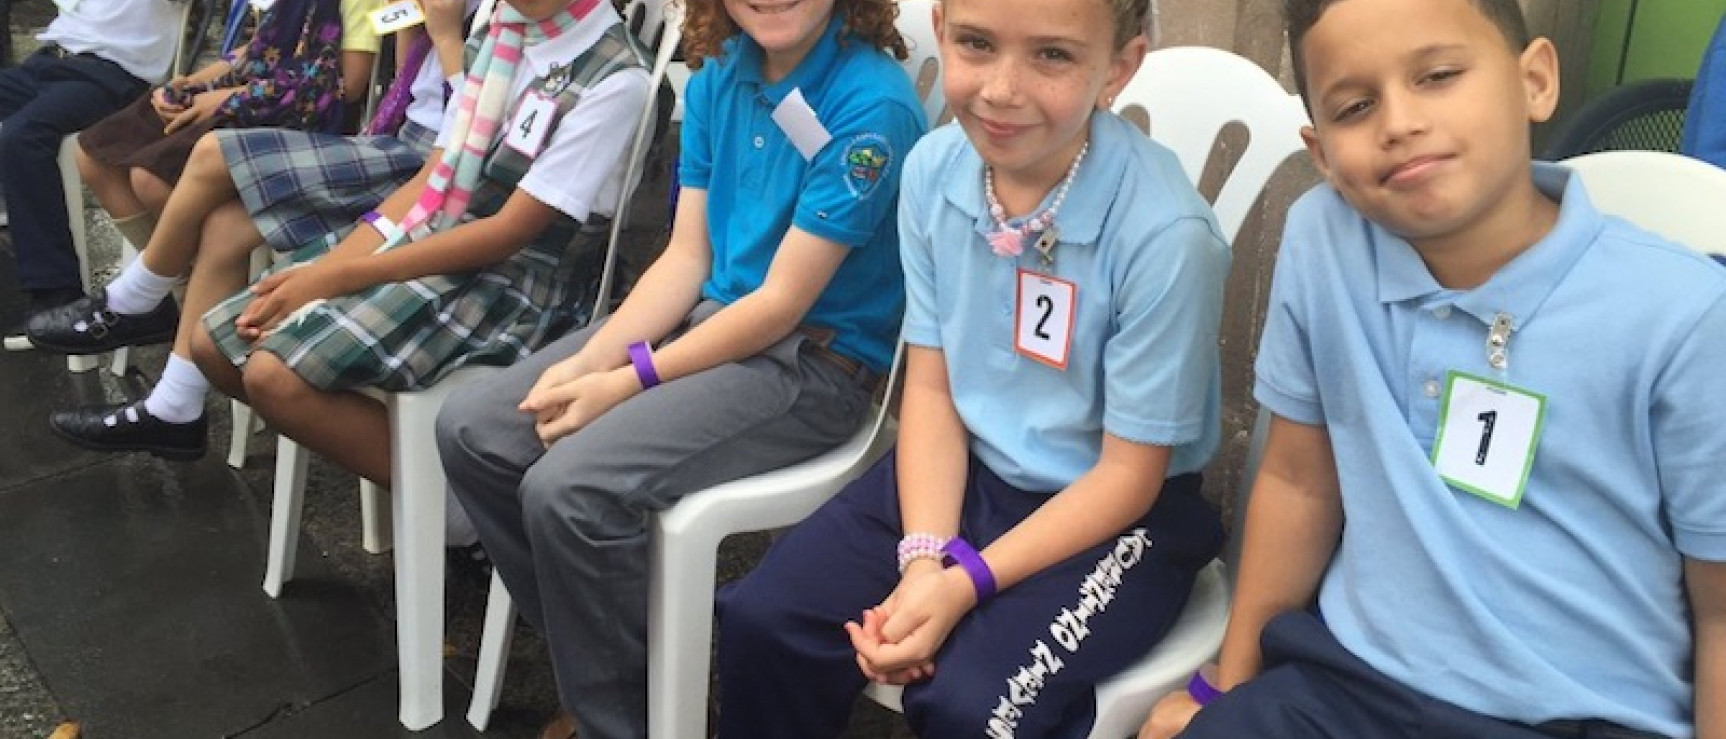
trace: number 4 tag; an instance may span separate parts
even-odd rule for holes
[[[551,128],[551,123],[556,114],[556,100],[535,89],[524,98],[509,126],[504,143],[531,159],[538,155]]]
[[[1542,428],[1545,402],[1544,396],[1483,378],[1452,371],[1448,376],[1432,458],[1433,464],[1442,478],[1451,485],[1512,509],[1519,506],[1532,465]]]
[[[1019,353],[1063,371],[1067,366],[1075,308],[1076,286],[1070,282],[1020,268],[1018,275],[1018,301],[1016,321],[1016,347]]]

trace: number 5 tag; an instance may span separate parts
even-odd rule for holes
[[[417,0],[398,0],[368,14],[375,34],[383,36],[424,22],[424,14]]]
[[[1020,268],[1018,272],[1018,301],[1016,323],[1016,348],[1019,353],[1063,371],[1067,367],[1076,299],[1076,286],[1070,282]]]
[[[1451,485],[1512,509],[1518,508],[1531,469],[1542,428],[1545,402],[1544,396],[1483,378],[1452,371],[1448,375],[1432,460],[1440,476]]]

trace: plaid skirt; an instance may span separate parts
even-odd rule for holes
[[[393,392],[426,388],[461,366],[472,364],[507,365],[519,360],[565,330],[585,325],[590,316],[609,228],[602,218],[571,240],[544,235],[503,262],[469,273],[429,276],[403,282],[376,285],[361,292],[311,303],[255,343],[239,337],[234,323],[254,297],[248,289],[220,303],[205,314],[202,321],[218,349],[237,366],[242,366],[253,350],[275,353],[310,385],[327,391],[371,386]],[[330,247],[321,241],[295,252],[291,263],[273,270],[292,269],[325,254]]]
[[[436,139],[436,132],[409,121],[393,136],[342,136],[275,128],[229,129],[215,132],[240,198],[266,243],[274,250],[285,252],[323,241],[327,235],[338,242],[350,232],[361,215],[373,209],[420,170]]]

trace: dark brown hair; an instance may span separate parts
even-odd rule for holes
[[[1287,36],[1296,87],[1302,98],[1309,105],[1303,44],[1305,37],[1330,7],[1341,0],[1285,0],[1284,9]],[[1519,53],[1528,46],[1531,40],[1518,0],[1467,0],[1496,27],[1514,52]]]

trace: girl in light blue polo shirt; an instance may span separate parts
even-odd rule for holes
[[[926,136],[907,160],[898,216],[908,297],[903,336],[909,346],[898,449],[775,545],[759,568],[720,598],[720,737],[807,739],[838,736],[865,681],[903,684],[906,717],[920,737],[1084,736],[1093,720],[1092,686],[1143,657],[1179,615],[1197,571],[1216,554],[1223,536],[1216,515],[1199,495],[1199,474],[1219,440],[1217,331],[1229,248],[1172,155],[1107,110],[1146,52],[1147,0],[945,0],[937,14],[946,96],[959,122]]]

